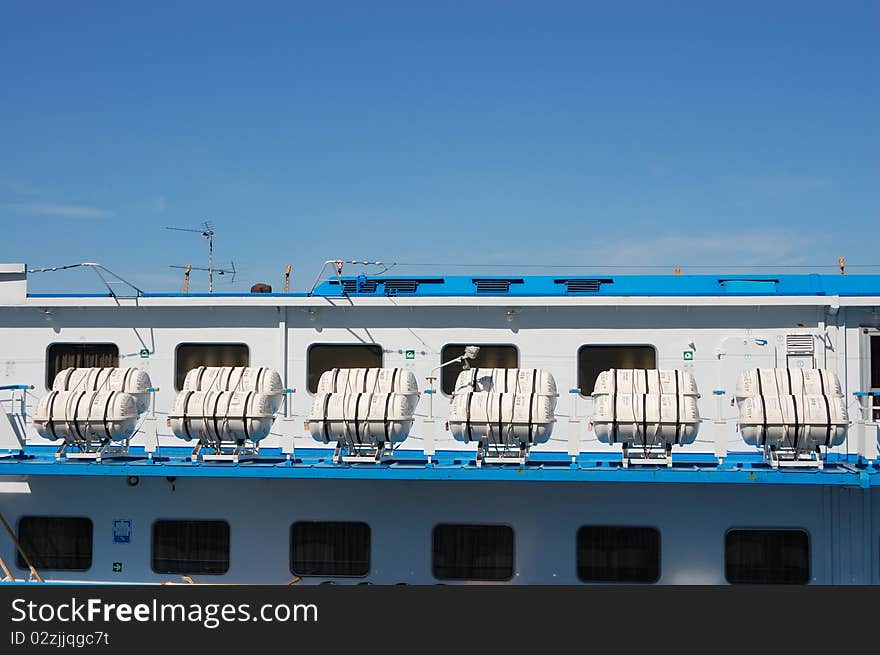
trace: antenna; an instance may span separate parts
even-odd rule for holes
[[[177,231],[191,232],[200,234],[207,239],[209,247],[208,268],[190,267],[190,269],[201,270],[207,270],[209,274],[209,293],[213,293],[213,273],[214,275],[213,258],[214,226],[211,221],[204,221],[202,224],[202,229],[198,229],[175,227],[166,227],[166,229]],[[231,271],[222,270],[222,273],[219,269],[217,274],[223,274]],[[234,279],[234,264],[232,268],[233,277]],[[184,281],[188,283],[188,274]],[[179,266],[175,268],[187,268]]]
[[[230,282],[234,282],[235,276],[237,272],[234,265],[232,261],[229,268],[214,268],[210,269],[205,267],[199,267],[188,264],[184,266],[176,265],[170,265],[171,268],[180,269],[184,269],[184,278],[183,293],[188,293],[189,285],[190,272],[194,270],[203,271],[209,271],[209,273],[215,273],[220,276],[227,275],[231,276]],[[212,292],[213,286],[208,289]]]

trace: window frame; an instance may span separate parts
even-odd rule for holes
[[[663,575],[663,535],[659,527],[655,525],[619,525],[604,523],[606,524],[583,524],[578,527],[575,534],[575,573],[578,581],[585,584],[654,585],[658,584]],[[580,550],[579,546],[581,531],[588,528],[606,528],[648,530],[656,534],[657,538],[657,576],[651,580],[610,580],[588,579],[583,578],[580,573]]]
[[[349,578],[354,579],[369,577],[372,571],[372,527],[365,521],[337,520],[316,520],[300,519],[290,524],[289,535],[288,561],[291,574],[301,577]],[[367,549],[366,560],[366,569],[364,573],[343,574],[322,572],[308,573],[297,571],[294,567],[294,527],[300,524],[347,525],[362,526],[366,528]]]
[[[60,371],[56,371],[51,380],[49,379],[51,355],[50,354],[53,348],[59,346],[112,346],[116,351],[117,368],[119,365],[121,358],[119,346],[117,343],[108,341],[92,342],[59,341],[50,343],[46,347],[44,355],[44,379],[47,391],[52,390],[54,379]]]
[[[175,391],[180,391],[183,389],[177,387],[179,367],[179,351],[181,347],[194,346],[244,346],[247,356],[247,366],[251,366],[251,350],[248,343],[239,341],[231,342],[224,342],[214,341],[208,342],[189,341],[177,343],[174,350],[173,369],[173,386]],[[181,378],[182,383],[185,379],[186,371]]]
[[[62,520],[81,521],[87,522],[89,526],[89,562],[87,568],[77,568],[40,566],[38,559],[32,552],[26,552],[27,557],[38,571],[62,571],[85,572],[91,570],[94,564],[94,522],[90,517],[84,516],[68,516],[46,515],[27,514],[19,517],[16,526],[16,537],[20,543],[22,543],[21,530],[22,520],[29,519]],[[15,557],[16,567],[20,570],[29,570],[29,567],[25,564],[21,554],[17,548]]]
[[[151,525],[150,534],[150,568],[153,573],[159,575],[226,575],[231,567],[232,551],[232,533],[230,523],[224,519],[198,519],[176,518],[164,518],[154,520]],[[156,526],[161,523],[215,523],[225,525],[228,535],[226,565],[222,572],[188,571],[175,570],[173,571],[157,570],[155,567],[156,556],[155,549],[156,540],[155,535]]]
[[[385,348],[380,344],[375,342],[369,343],[357,342],[359,343],[343,342],[319,342],[309,344],[306,353],[306,357],[304,371],[305,377],[304,386],[308,394],[314,396],[317,391],[317,386],[320,379],[320,374],[316,378],[315,390],[313,391],[309,384],[309,380],[311,372],[311,362],[312,350],[316,347],[352,347],[350,346],[376,348],[379,350],[380,361],[378,369],[384,367],[385,357]],[[325,372],[333,369],[326,369],[321,373]]]
[[[575,380],[579,396],[583,398],[590,398],[592,395],[592,391],[587,394],[583,394],[581,383],[581,353],[584,348],[651,348],[654,354],[654,368],[648,370],[657,370],[659,363],[659,356],[657,347],[654,344],[646,343],[585,343],[578,347],[575,358]],[[595,389],[595,379],[593,383]]]
[[[723,550],[723,566],[725,582],[730,585],[754,585],[777,586],[805,586],[811,584],[813,579],[813,538],[811,533],[808,529],[800,527],[739,527],[729,527],[724,533]],[[728,538],[733,532],[771,533],[782,532],[801,533],[806,536],[807,552],[807,573],[805,582],[781,582],[755,581],[731,581],[728,575]]]
[[[521,368],[521,353],[518,345],[511,343],[498,343],[454,342],[452,343],[445,343],[440,350],[440,364],[444,364],[444,351],[450,347],[456,347],[477,346],[481,348],[487,347],[498,348],[513,348],[516,358],[516,366],[508,368]],[[454,394],[445,392],[444,384],[445,376],[450,369],[447,367],[439,368],[439,375],[438,386],[441,394],[450,399]],[[454,391],[455,379],[451,380],[451,386]],[[479,369],[479,365],[471,367]]]
[[[488,582],[495,583],[508,582],[514,579],[517,573],[516,544],[516,531],[511,523],[482,523],[468,522],[464,523],[448,522],[434,523],[431,533],[431,575],[435,580],[466,583],[467,582]],[[510,532],[511,561],[510,576],[490,578],[486,577],[479,578],[473,577],[442,577],[437,574],[435,541],[438,529],[447,526],[462,528],[498,528],[505,529]]]

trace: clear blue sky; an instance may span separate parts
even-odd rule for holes
[[[259,280],[280,287],[284,264],[294,264],[294,289],[306,288],[323,260],[338,257],[401,262],[395,273],[439,272],[429,264],[509,265],[482,272],[517,271],[518,264],[637,265],[716,265],[832,265],[841,254],[852,264],[880,264],[880,2],[864,2],[234,2],[41,2],[4,0],[0,8],[0,261],[23,261],[33,267],[97,260],[150,290],[176,290],[182,277],[170,264],[206,265],[206,249],[199,237],[162,229],[214,221],[219,264],[233,260],[241,275],[219,290],[240,290]],[[99,290],[87,270],[31,276],[31,290]]]

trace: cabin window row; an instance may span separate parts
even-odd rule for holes
[[[583,345],[577,352],[578,386],[581,394],[586,396],[592,393],[596,379],[602,371],[612,368],[632,368],[655,369],[657,362],[656,349],[650,345]],[[325,372],[334,368],[374,368],[383,366],[383,348],[377,344],[315,344],[309,347],[307,355],[307,388],[310,393],[316,393],[320,376]],[[248,345],[239,343],[184,343],[177,346],[175,354],[175,390],[181,390],[187,371],[200,366],[250,366],[250,356]],[[61,370],[71,367],[117,367],[119,363],[119,348],[113,343],[56,343],[50,345],[47,354],[47,388],[51,388],[54,378]],[[462,355],[466,345],[480,345],[480,351],[471,366],[489,368],[519,368],[519,351],[516,346],[507,344],[446,344],[441,351],[440,362],[448,362]],[[451,395],[462,364],[457,362],[440,369],[440,388],[444,394]]]
[[[661,534],[655,527],[584,525],[576,533],[576,574],[582,582],[611,583],[656,583],[661,577]],[[795,529],[730,529],[725,536],[725,579],[733,584],[807,584],[810,579],[810,539],[807,531]],[[507,525],[436,524],[432,532],[432,573],[437,580],[506,581],[513,578],[515,569],[514,529]],[[371,531],[368,523],[301,521],[291,524],[289,563],[292,574],[305,577],[367,577],[371,569]],[[230,561],[230,525],[220,520],[158,520],[152,526],[151,568],[155,573],[224,575],[228,570]],[[30,562],[37,570],[62,570],[83,571],[91,568],[93,524],[89,518],[25,516],[18,523],[18,540],[28,560],[18,551],[16,564],[25,570]]]

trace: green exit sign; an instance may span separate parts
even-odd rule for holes
[[[683,360],[686,361],[692,361],[694,357],[694,352],[690,350],[685,350],[687,351],[683,351]]]
[[[406,350],[405,353],[405,358],[408,360],[414,360],[415,358],[415,351],[413,350]]]
[[[142,348],[140,351],[140,358],[145,359],[149,358],[149,350],[146,348]]]

